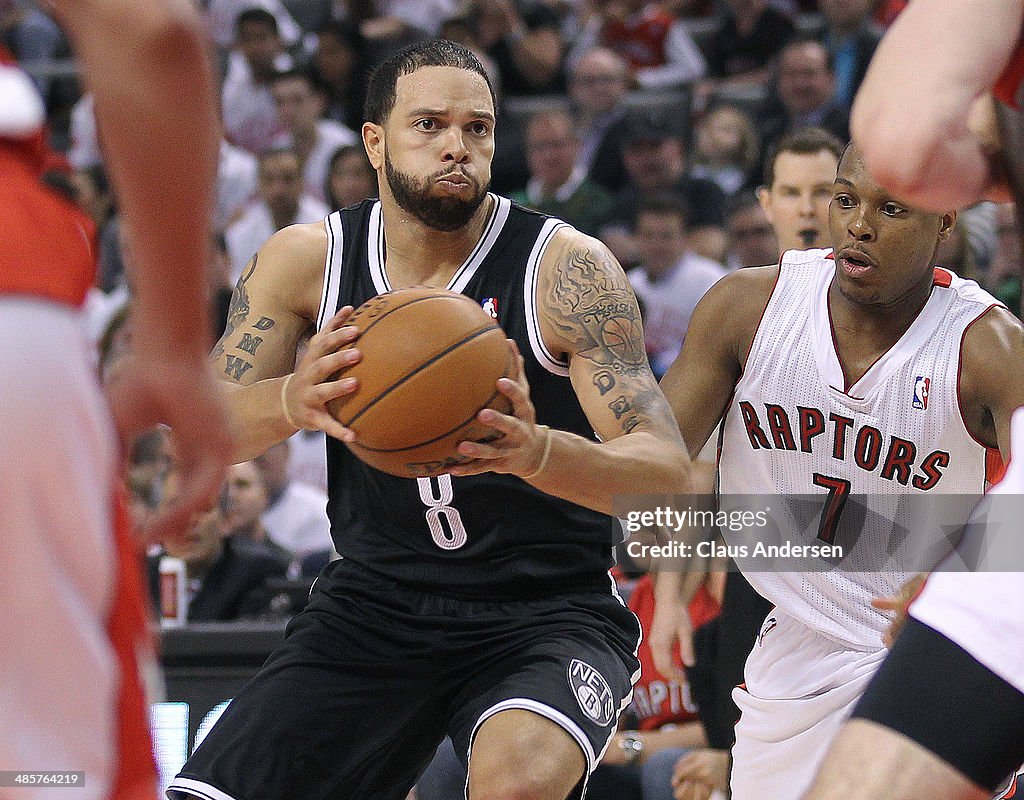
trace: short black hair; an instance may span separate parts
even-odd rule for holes
[[[496,106],[495,92],[491,82],[478,58],[467,48],[449,40],[437,39],[409,45],[379,65],[370,76],[364,107],[364,119],[375,124],[383,124],[393,108],[396,100],[396,86],[399,77],[410,74],[423,67],[446,66],[468,70],[482,76],[491,94],[492,103]]]
[[[303,67],[294,67],[288,69],[276,71],[270,78],[271,85],[280,81],[296,79],[306,82],[311,89],[315,92],[322,90],[310,69]]]
[[[261,7],[251,7],[240,12],[235,19],[235,32],[239,32],[243,24],[256,23],[265,24],[271,29],[274,34],[279,34],[278,22],[276,18],[272,13]]]
[[[637,206],[634,218],[634,225],[638,222],[640,217],[645,214],[660,216],[676,216],[680,221],[684,231],[688,228],[690,215],[689,208],[685,198],[678,194],[672,193],[662,193],[641,199]]]
[[[770,190],[774,183],[776,162],[779,155],[786,152],[802,155],[812,155],[822,151],[828,151],[835,155],[837,162],[841,160],[845,147],[838,137],[823,129],[815,127],[804,127],[782,137],[771,147],[765,160],[764,175],[764,186]]]

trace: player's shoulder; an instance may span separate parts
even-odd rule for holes
[[[324,223],[293,224],[278,231],[260,247],[243,274],[250,292],[258,291],[266,298],[273,298],[285,308],[302,317],[314,319],[319,304],[328,248],[328,237]]]
[[[1015,370],[1024,367],[1024,324],[1001,304],[994,302],[979,310],[978,315],[965,330],[962,343],[962,367],[967,368],[978,364],[999,372],[1003,372],[1012,366]]]
[[[282,259],[292,262],[297,267],[315,263],[318,269],[323,266],[328,244],[328,236],[324,221],[314,223],[296,224],[285,227],[273,234],[259,250],[260,259]]]

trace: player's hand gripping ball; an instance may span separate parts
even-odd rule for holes
[[[510,401],[496,389],[497,379],[511,375],[515,364],[504,332],[476,301],[462,294],[430,287],[412,287],[378,295],[359,307],[345,323],[359,329],[359,337],[348,347],[357,347],[362,355],[360,362],[344,370],[341,376],[358,378],[358,390],[328,403],[327,410],[341,423],[356,433],[356,440],[348,445],[354,454],[373,468],[402,477],[426,477],[440,474],[454,466],[471,459],[456,452],[461,441],[488,442],[503,435],[476,420],[478,412],[487,407],[508,415],[512,410]]]

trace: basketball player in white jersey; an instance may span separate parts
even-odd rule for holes
[[[699,305],[683,351],[662,382],[692,453],[701,448],[721,417],[723,421],[718,485],[723,502],[740,495],[779,496],[771,511],[791,531],[787,496],[820,494],[822,507],[847,495],[861,497],[883,520],[895,520],[899,497],[948,494],[980,497],[1000,446],[1007,456],[1010,413],[1024,402],[1024,389],[1017,377],[1024,366],[1024,334],[1019,323],[976,285],[932,265],[935,249],[955,223],[955,213],[931,214],[907,207],[871,180],[855,147],[841,159],[830,209],[830,229],[834,250],[788,251],[778,267],[742,270],[722,280]],[[796,573],[748,572],[750,583],[775,605],[745,667],[746,686],[733,693],[740,711],[731,782],[734,800],[799,798],[807,788],[832,739],[885,655],[882,638],[890,620],[871,605],[872,598],[893,595],[907,575],[821,571]],[[862,535],[883,538],[895,532],[893,523],[876,523]],[[914,518],[910,546],[921,527],[951,522]],[[842,524],[842,513],[826,517]]]
[[[807,797],[813,800],[927,797],[984,799],[1024,760],[1024,575],[1019,572],[936,572],[910,607],[911,617],[881,671],[842,730]],[[869,168],[893,191],[933,208],[952,203],[971,203],[1010,187],[1019,215],[1024,207],[1024,116],[1021,111],[1024,70],[1024,4],[1019,0],[915,0],[886,34],[855,103],[852,128],[865,149]],[[1004,478],[981,504],[964,539],[984,534],[992,543],[1019,535],[1019,521],[1004,521],[1024,493],[1024,410],[1016,411],[1011,424],[1013,458]],[[994,118],[979,126],[976,112],[993,100]],[[993,121],[997,124],[999,143],[988,133]],[[1000,796],[1011,797],[1017,788],[1013,783]]]

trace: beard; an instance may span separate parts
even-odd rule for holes
[[[456,172],[450,167],[438,172],[423,181],[398,171],[386,153],[384,163],[386,177],[391,191],[398,205],[428,227],[443,232],[451,232],[466,226],[486,197],[490,185],[482,186],[472,177],[460,172],[476,192],[467,200],[449,196],[437,197],[430,193],[431,187],[438,178]]]

